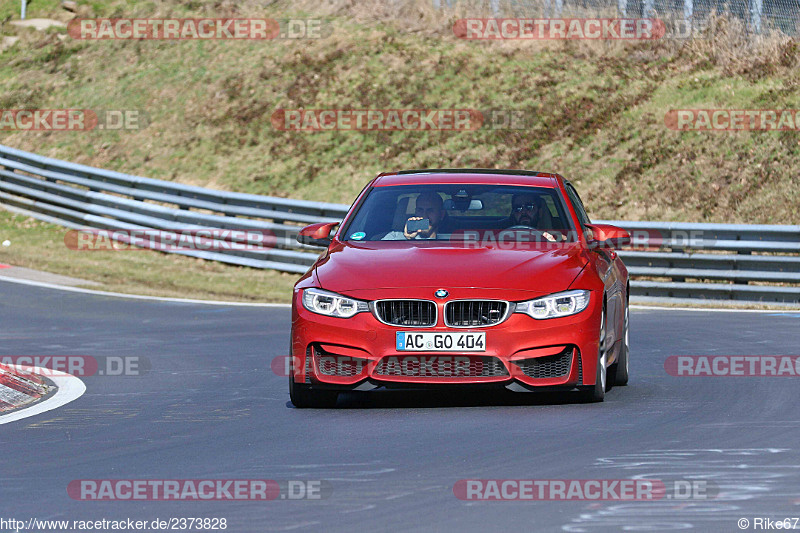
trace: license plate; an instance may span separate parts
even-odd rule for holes
[[[485,332],[475,333],[458,333],[410,332],[397,331],[396,336],[396,351],[427,351],[470,352],[481,352],[486,351]]]

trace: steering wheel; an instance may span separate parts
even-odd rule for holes
[[[542,241],[551,242],[560,242],[564,240],[563,236],[560,232],[546,231],[539,230],[532,226],[524,225],[520,224],[509,227],[501,231],[520,230],[534,230],[530,233],[536,234],[537,238]],[[549,235],[551,238],[545,237],[545,234]]]

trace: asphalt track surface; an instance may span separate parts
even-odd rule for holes
[[[346,395],[335,410],[297,410],[288,402],[287,379],[271,373],[270,360],[286,351],[290,319],[287,308],[251,308],[134,300],[73,293],[1,282],[0,287],[0,355],[146,356],[153,368],[143,377],[86,376],[87,394],[59,409],[0,427],[0,518],[148,520],[176,517],[225,517],[230,531],[659,531],[736,531],[739,518],[767,517],[773,519],[800,516],[800,422],[797,378],[684,378],[668,376],[663,365],[669,355],[795,355],[800,353],[800,316],[796,313],[724,313],[635,309],[631,315],[631,385],[610,390],[603,404],[582,404],[562,395],[377,392]],[[452,487],[460,479],[506,479],[698,479],[714,481],[722,491],[715,500],[640,502],[467,502],[455,498]],[[80,479],[252,479],[328,480],[334,492],[324,500],[248,502],[100,502],[71,500],[66,491],[69,481]]]

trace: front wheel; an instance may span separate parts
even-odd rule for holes
[[[623,343],[620,351],[620,355],[618,360],[613,367],[613,384],[620,386],[626,386],[629,380],[629,353],[630,349],[629,338],[629,312],[627,302],[626,304],[623,331]]]
[[[605,321],[606,311],[604,303],[602,311],[600,323],[601,325],[599,342],[598,347],[598,357],[595,382],[594,386],[585,393],[585,399],[590,402],[602,402],[604,399],[607,381],[607,368],[606,334],[606,326]]]
[[[298,408],[331,408],[335,406],[339,395],[336,391],[320,390],[314,390],[308,384],[295,383],[293,372],[289,379],[289,391],[291,403]]]

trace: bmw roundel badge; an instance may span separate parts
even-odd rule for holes
[[[442,299],[446,298],[449,294],[448,290],[443,289],[439,289],[434,293],[436,297]]]

